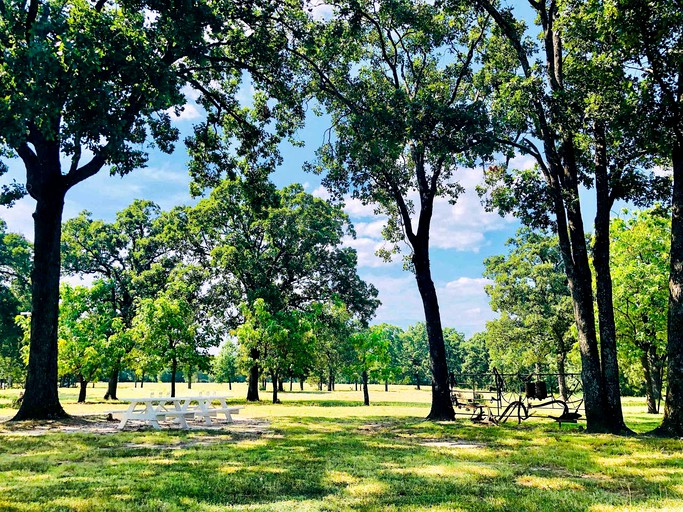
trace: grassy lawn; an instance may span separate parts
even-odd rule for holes
[[[553,422],[539,421],[493,427],[475,425],[465,418],[453,423],[431,423],[421,420],[428,413],[430,392],[392,386],[387,394],[380,385],[371,390],[372,407],[361,407],[362,394],[343,384],[335,393],[319,393],[313,390],[280,394],[283,404],[246,404],[239,421],[218,430],[141,430],[109,434],[53,432],[36,435],[32,425],[0,424],[0,510],[23,511],[85,510],[92,511],[155,511],[293,510],[308,511],[357,510],[459,510],[562,511],[683,510],[683,441],[585,434],[574,425],[559,427]],[[98,400],[104,393],[102,387],[88,391],[93,401],[83,405],[75,405],[76,389],[63,390],[63,404],[70,414],[101,419],[104,412],[125,407]],[[660,418],[645,414],[644,399],[625,399],[628,425],[641,433],[656,426]],[[125,397],[168,390],[168,385],[146,384],[142,391],[124,383],[118,395]],[[0,420],[11,417],[10,403],[15,391],[0,391]],[[227,386],[194,384],[192,393],[210,391],[227,392]],[[244,385],[234,387],[231,403],[243,403]],[[178,394],[190,394],[182,384]],[[257,425],[247,430],[239,425]]]

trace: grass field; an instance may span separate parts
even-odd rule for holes
[[[476,425],[465,419],[450,423],[423,422],[429,409],[430,391],[392,386],[387,394],[381,386],[371,389],[372,407],[361,406],[362,395],[343,384],[334,393],[307,391],[280,393],[282,404],[246,404],[240,415],[240,421],[217,430],[145,430],[110,433],[60,433],[54,424],[0,424],[0,511],[217,511],[232,510],[295,511],[380,510],[562,511],[683,510],[683,441],[585,434],[575,425],[559,427],[553,422],[539,421],[493,427]],[[83,405],[75,404],[77,389],[62,389],[63,406],[72,415],[103,419],[104,412],[125,407],[100,400],[104,388],[88,389],[91,401]],[[644,399],[626,399],[624,403],[628,425],[640,433],[657,426],[659,418],[645,413]],[[143,391],[122,383],[118,396],[127,397],[169,390],[166,384],[146,384]],[[0,391],[0,420],[10,419],[15,391]],[[226,385],[194,384],[191,393],[211,391],[227,392]],[[244,385],[234,386],[231,403],[243,404]],[[181,384],[178,395],[191,394]],[[45,429],[38,436],[35,426]]]

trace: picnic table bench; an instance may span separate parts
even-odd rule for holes
[[[199,395],[186,397],[154,396],[128,399],[129,407],[125,410],[111,412],[121,416],[121,420],[117,428],[123,429],[130,420],[147,422],[157,429],[161,429],[159,421],[168,420],[176,421],[182,429],[188,429],[187,420],[197,417],[202,418],[207,426],[212,424],[212,419],[220,414],[225,415],[226,421],[232,421],[232,414],[239,414],[240,407],[226,405],[227,395]],[[221,404],[215,408],[212,401],[217,401]]]

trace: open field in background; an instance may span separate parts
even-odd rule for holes
[[[465,418],[453,423],[433,423],[422,421],[429,409],[430,390],[418,391],[409,386],[371,387],[371,407],[361,407],[362,394],[340,384],[336,393],[319,392],[308,386],[304,392],[280,393],[281,405],[267,403],[271,393],[263,393],[261,404],[246,404],[237,422],[214,429],[185,431],[148,429],[107,434],[50,432],[36,436],[32,425],[0,424],[0,510],[15,511],[151,511],[296,510],[300,511],[375,510],[562,511],[683,510],[683,441],[643,437],[626,438],[607,435],[587,435],[574,425],[559,426],[548,420],[492,427],[475,425]],[[77,389],[62,389],[64,408],[73,415],[102,419],[105,412],[126,407],[101,400],[103,384],[89,391],[89,403],[76,405]],[[645,413],[644,399],[624,399],[627,423],[642,433],[658,425],[659,418]],[[231,393],[224,384],[194,384],[191,392],[181,383],[177,395],[215,392],[232,394],[231,403],[244,403],[245,385],[235,385]],[[118,394],[122,398],[169,391],[168,384],[146,384],[141,391],[124,382]],[[0,419],[8,419],[14,412],[8,406],[17,391],[0,391]]]

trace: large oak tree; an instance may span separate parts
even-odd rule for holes
[[[61,223],[65,195],[72,187],[108,167],[112,174],[125,174],[145,164],[145,142],[151,142],[163,151],[170,152],[178,132],[172,128],[168,108],[182,109],[185,99],[180,88],[189,83],[203,92],[204,101],[217,92],[202,84],[238,82],[244,70],[252,75],[258,88],[258,77],[266,77],[273,84],[281,77],[276,73],[258,73],[265,68],[278,70],[278,47],[287,41],[276,29],[283,12],[296,3],[270,1],[236,2],[201,0],[158,2],[87,0],[31,0],[27,2],[0,1],[0,122],[0,148],[3,156],[19,156],[26,170],[25,184],[13,183],[3,187],[2,199],[9,203],[26,191],[35,199],[34,227],[35,255],[32,277],[32,318],[29,366],[24,399],[15,419],[64,417],[57,393],[57,335]],[[220,109],[240,120],[238,103],[225,100],[236,96],[236,86],[221,95]],[[249,134],[241,125],[234,130]]]

